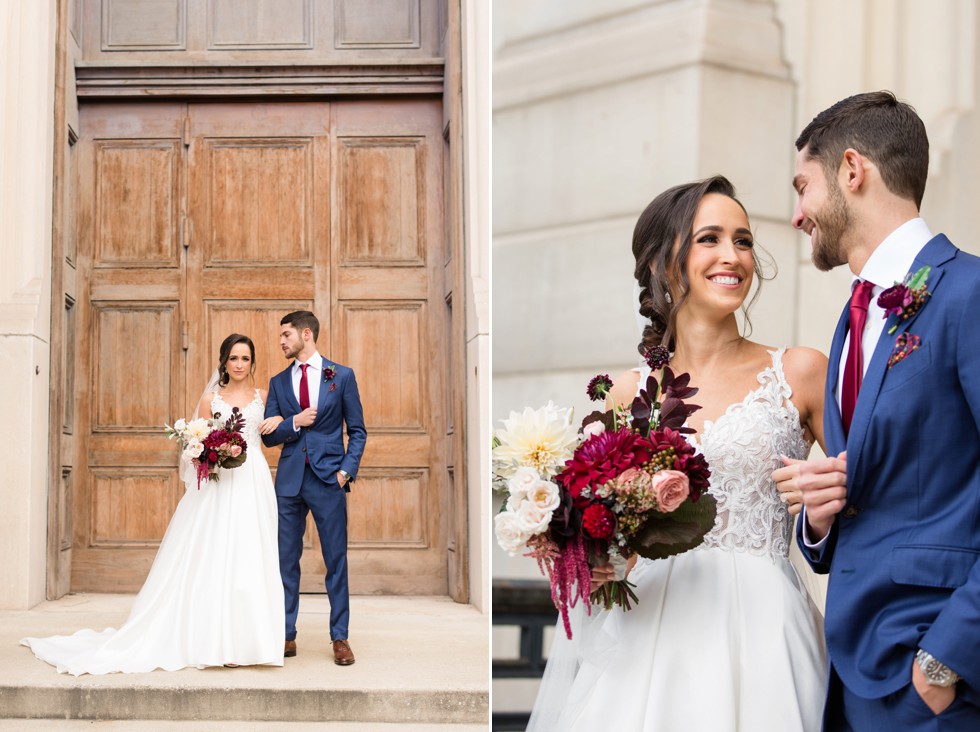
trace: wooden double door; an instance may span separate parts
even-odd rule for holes
[[[141,586],[184,486],[176,475],[177,447],[163,436],[163,425],[190,413],[217,361],[219,343],[231,332],[248,334],[256,345],[256,386],[267,387],[269,378],[288,366],[278,346],[279,320],[287,311],[310,309],[320,318],[319,352],[356,370],[369,437],[359,476],[349,499],[351,592],[359,593],[446,594],[449,479],[447,467],[449,320],[444,288],[443,147],[441,99],[411,100],[266,103],[89,103],[80,108],[80,134],[75,150],[78,265],[73,452],[71,586],[74,591],[133,592]],[[303,591],[322,591],[323,565],[311,520],[303,560]],[[279,449],[264,451],[274,471]]]

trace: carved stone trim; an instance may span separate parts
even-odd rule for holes
[[[432,58],[425,61],[399,64],[307,66],[79,66],[76,70],[78,95],[79,99],[120,98],[137,98],[263,96],[303,96],[403,94],[442,94],[444,78],[444,58]]]

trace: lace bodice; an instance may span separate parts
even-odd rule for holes
[[[242,433],[249,447],[261,448],[261,437],[259,431],[259,424],[264,420],[264,406],[258,389],[256,389],[252,400],[242,411],[245,421]],[[215,391],[211,407],[212,414],[220,414],[223,419],[227,419],[233,409],[222,397],[220,392]]]
[[[763,555],[788,556],[794,521],[780,497],[770,473],[781,465],[780,454],[797,459],[805,459],[812,445],[805,440],[797,409],[790,399],[792,392],[782,370],[782,356],[785,350],[771,351],[772,363],[757,376],[760,385],[739,402],[732,404],[718,420],[705,422],[699,441],[692,436],[687,439],[705,455],[711,470],[709,493],[716,498],[718,511],[714,526],[700,548],[717,548]],[[648,368],[641,371],[640,384],[645,384]]]

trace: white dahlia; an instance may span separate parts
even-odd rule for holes
[[[520,466],[533,468],[543,477],[551,477],[560,472],[567,460],[571,458],[579,440],[576,428],[571,425],[572,413],[569,408],[560,408],[550,401],[547,405],[536,410],[525,408],[522,413],[511,412],[508,419],[502,420],[504,428],[496,434],[498,444],[493,448],[493,458],[497,474],[506,478],[512,476]]]

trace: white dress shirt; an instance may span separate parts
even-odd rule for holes
[[[306,363],[308,364],[307,373],[308,388],[310,400],[310,407],[317,408],[320,386],[322,382],[323,360],[318,352],[315,351]],[[305,362],[296,359],[292,368],[292,381],[294,394],[299,404],[299,393],[300,381],[303,373],[300,365]],[[299,429],[295,424],[294,420],[294,430],[298,431]]]
[[[877,303],[878,296],[886,289],[898,282],[902,282],[910,271],[917,255],[933,236],[923,218],[915,218],[908,221],[889,234],[873,252],[860,273],[852,282],[852,291],[859,281],[871,281],[874,285],[868,309],[868,314],[862,337],[863,374],[866,374],[876,346],[886,323],[883,310]],[[838,375],[835,395],[840,406],[844,371],[852,333],[847,332],[837,369]],[[809,539],[804,508],[802,516],[804,543],[810,549],[821,549],[827,538],[813,544]]]
[[[922,217],[910,220],[895,230],[876,248],[867,261],[859,276],[852,280],[852,291],[859,281],[869,281],[874,284],[865,327],[862,336],[863,374],[867,372],[874,350],[885,325],[884,311],[877,303],[878,296],[886,289],[903,280],[911,268],[917,255],[933,236]],[[840,406],[843,378],[851,336],[849,332],[845,337],[839,365],[836,392],[837,401]]]

